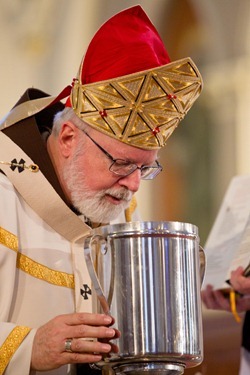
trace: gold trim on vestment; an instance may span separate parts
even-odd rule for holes
[[[10,232],[1,227],[0,228],[0,244],[1,244],[8,248],[17,252],[18,250],[18,241],[17,236],[16,236]]]
[[[1,357],[0,366],[0,375],[4,375],[3,374],[11,359],[25,338],[31,330],[31,328],[23,326],[16,326],[10,333],[3,344],[0,348],[0,359]]]
[[[47,282],[54,285],[61,286],[73,289],[75,285],[74,280],[74,276],[65,272],[57,271],[49,268],[33,260],[27,256],[20,253],[18,253],[17,258],[16,267],[29,275],[37,278]],[[18,252],[18,240],[17,236],[0,227],[0,243],[12,250]]]
[[[133,196],[131,202],[130,201],[130,205],[125,211],[125,216],[126,222],[128,222],[132,221],[132,216],[137,206],[137,202],[135,196]]]
[[[54,285],[61,286],[69,288],[74,289],[74,276],[65,272],[57,271],[49,268],[43,265],[38,263],[30,258],[18,252],[17,257],[17,268],[18,268],[29,275],[47,282]]]

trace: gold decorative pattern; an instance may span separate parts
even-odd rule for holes
[[[167,140],[191,107],[200,94],[202,87],[202,78],[196,66],[189,57],[154,69],[128,75],[121,77],[86,85],[81,83],[81,67],[71,92],[71,103],[76,114],[85,122],[101,132],[127,144],[144,149],[158,149],[166,144]]]
[[[74,275],[54,270],[47,267],[43,265],[38,263],[30,258],[22,254],[18,253],[17,258],[17,268],[18,268],[29,275],[47,282],[54,285],[61,286],[69,288],[74,289]]]
[[[9,363],[12,357],[25,338],[31,330],[31,328],[23,326],[16,326],[10,333],[3,344],[0,348],[0,359],[1,357],[0,366],[0,375],[3,375],[5,370]]]
[[[25,255],[18,253],[17,256],[17,260],[16,267],[32,276],[45,281],[52,284],[69,288],[74,289],[74,275],[54,270],[47,267],[43,265],[38,263]],[[18,252],[18,239],[15,235],[0,227],[0,243],[12,250]]]
[[[132,221],[132,216],[137,206],[137,202],[135,196],[133,196],[131,202],[130,201],[130,205],[125,211],[125,216],[126,222],[128,222]]]
[[[1,227],[0,228],[0,244],[1,244],[8,248],[17,252],[18,252],[18,241],[17,236],[16,236],[10,232]]]

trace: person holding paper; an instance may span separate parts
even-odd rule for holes
[[[232,305],[232,300],[230,300],[229,295],[225,294],[225,290],[214,289],[212,285],[208,284],[205,289],[202,290],[201,294],[202,300],[205,306],[209,309],[229,311],[229,312],[233,310],[234,313],[239,313],[246,312],[245,314],[243,327],[242,334],[242,344],[241,355],[240,368],[239,375],[250,375],[250,278],[245,276],[244,275],[245,270],[243,267],[239,267],[231,272],[230,280],[230,284],[233,291],[237,292],[235,302],[235,309]]]

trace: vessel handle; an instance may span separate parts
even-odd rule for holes
[[[108,302],[104,294],[97,275],[95,269],[91,253],[92,248],[94,240],[95,242],[97,241],[101,243],[104,242],[106,243],[105,239],[102,236],[96,235],[90,238],[89,246],[85,247],[84,245],[84,254],[88,271],[90,276],[97,295],[104,313],[108,315],[110,315],[110,311]]]
[[[206,262],[206,258],[204,250],[200,245],[199,247],[199,251],[200,267],[200,273],[201,285],[202,285],[204,278],[205,274]]]

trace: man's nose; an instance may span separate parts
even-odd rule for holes
[[[140,185],[141,179],[141,173],[140,169],[136,169],[134,172],[127,176],[121,177],[118,182],[121,186],[126,187],[126,188],[134,193],[138,191]]]

